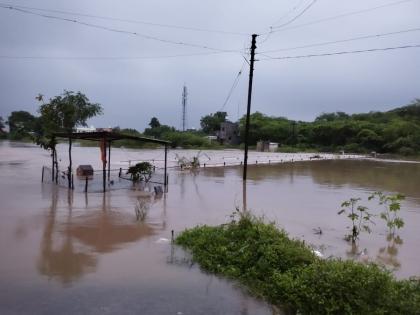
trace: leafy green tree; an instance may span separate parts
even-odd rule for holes
[[[163,136],[163,134],[171,133],[176,131],[174,127],[171,127],[167,125],[160,125],[160,126],[152,128],[146,128],[144,131],[144,135],[155,138],[162,138]]]
[[[333,113],[323,113],[316,118],[315,121],[320,122],[328,122],[336,120],[341,120],[348,119],[350,116],[347,114],[343,112],[337,112]]]
[[[57,169],[57,162],[55,146],[56,146],[56,141],[54,137],[54,133],[59,132],[65,132],[72,133],[77,126],[87,126],[87,120],[102,113],[102,108],[100,104],[90,102],[88,98],[81,92],[74,92],[65,90],[63,94],[50,99],[48,103],[44,103],[39,107],[40,118],[42,122],[42,131],[35,140],[37,144],[46,149],[52,151],[53,163]],[[69,160],[68,177],[70,183],[72,166],[71,154],[70,154],[72,142],[71,137],[69,140]],[[37,99],[43,102],[43,98],[39,96]]]
[[[4,120],[2,116],[0,116],[0,133],[4,133],[5,132],[4,127],[5,129],[5,125]]]
[[[149,125],[153,130],[153,128],[157,128],[161,126],[161,125],[159,121],[156,117],[152,117],[151,121],[150,121]]]
[[[216,131],[220,130],[220,125],[221,123],[226,121],[227,113],[228,112],[222,112],[218,111],[218,112],[204,116],[201,118],[200,123],[202,129],[205,134],[214,134],[217,132]]]
[[[24,138],[29,137],[30,133],[34,132],[37,118],[30,113],[26,111],[13,111],[8,118],[8,121],[10,136],[11,139],[19,140]]]
[[[102,114],[102,108],[100,104],[90,102],[86,96],[80,92],[65,91],[62,95],[50,99],[49,103],[45,103],[40,106],[39,111],[43,119],[44,129],[47,132],[55,132],[59,131],[72,132],[78,126],[87,126],[87,120],[95,116]]]

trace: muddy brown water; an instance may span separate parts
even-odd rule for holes
[[[50,162],[48,153],[30,145],[0,141],[0,314],[116,314],[273,314],[272,308],[262,301],[252,297],[237,284],[202,272],[197,266],[191,265],[186,254],[168,243],[173,229],[177,234],[185,228],[201,224],[213,225],[227,222],[236,207],[242,209],[244,205],[254,213],[276,223],[287,230],[291,236],[303,239],[327,257],[331,255],[346,258],[376,261],[386,265],[399,279],[420,275],[420,164],[352,160],[316,161],[253,166],[249,170],[249,180],[245,190],[241,178],[241,169],[236,167],[201,169],[197,171],[171,171],[169,192],[162,197],[140,197],[137,191],[123,189],[102,193],[79,193],[49,184],[41,184],[41,166]],[[337,215],[341,202],[352,197],[366,198],[370,192],[378,190],[407,195],[401,214],[406,223],[396,238],[389,238],[384,224],[378,219],[371,234],[363,234],[356,249],[343,240],[348,223],[344,217]],[[97,148],[76,148],[75,166],[88,160],[94,164],[99,157]],[[160,154],[157,150],[129,151],[131,156],[150,156]],[[147,212],[144,222],[136,221],[135,205]],[[116,163],[127,159],[125,150],[115,150],[114,155]],[[318,227],[323,231],[321,235],[313,233]],[[380,211],[372,205],[372,210]]]

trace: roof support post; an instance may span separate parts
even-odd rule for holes
[[[68,151],[69,155],[69,163],[67,177],[68,175],[68,188],[71,189],[72,189],[72,156],[71,152],[72,148],[72,139],[73,138],[69,137],[69,147]]]
[[[106,139],[105,137],[101,139],[100,147],[101,149],[101,156],[103,168],[103,191],[105,194],[106,188],[106,172],[107,156],[106,152],[107,153],[106,149],[107,145]]]
[[[111,153],[111,141],[109,141],[108,144],[108,162],[107,160],[108,164],[108,181],[110,181],[110,169]]]
[[[167,175],[167,153],[168,149],[167,148],[167,144],[165,144],[164,147],[165,152],[164,169],[164,184],[165,190],[166,192],[166,188],[168,184]]]

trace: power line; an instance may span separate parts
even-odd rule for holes
[[[12,6],[16,8],[34,10],[43,12],[56,13],[60,14],[76,16],[92,18],[120,22],[124,22],[136,24],[140,24],[166,28],[178,29],[192,31],[200,32],[217,33],[229,35],[248,36],[252,34],[239,32],[210,29],[193,27],[168,24],[157,23],[131,19],[116,18],[107,16],[103,16],[90,14],[86,14],[61,10],[49,9],[42,8],[36,7],[31,7],[11,4],[5,3],[0,3],[0,5],[4,7],[8,7]]]
[[[378,38],[383,37],[400,34],[418,31],[420,31],[420,26],[419,28],[415,28],[403,30],[392,32],[382,33],[362,36],[344,39],[341,40],[329,41],[317,43],[305,45],[286,48],[282,48],[278,49],[264,51],[259,54],[265,53],[268,53],[282,51],[287,51],[299,49],[312,47],[316,47],[333,44],[353,41],[374,38]]]
[[[317,24],[346,17],[360,14],[380,9],[398,5],[409,2],[416,1],[418,0],[401,0],[399,1],[393,2],[386,4],[361,10],[353,11],[337,15],[324,18],[310,22],[306,23],[279,29],[273,29],[272,32],[273,33],[289,30],[303,27]]]
[[[225,107],[229,100],[234,90],[239,82],[240,78],[241,75],[243,70],[246,63],[246,60],[245,60],[242,65],[240,70],[235,78],[235,79],[227,96],[222,106],[219,111],[222,111]]]
[[[317,57],[329,56],[338,55],[353,54],[369,52],[382,51],[397,50],[399,49],[418,48],[420,47],[420,44],[412,44],[414,45],[409,45],[393,47],[379,48],[368,49],[360,50],[344,51],[327,53],[317,54],[300,55],[296,56],[290,56],[274,57],[262,54],[260,54],[268,58],[265,59],[260,59],[261,61],[268,60],[275,60],[296,59],[308,58]]]
[[[299,0],[299,2],[293,7],[282,16],[270,25],[274,25],[278,23],[286,17],[298,9],[303,2],[305,0]]]
[[[91,23],[83,22],[73,19],[65,18],[57,16],[44,14],[31,11],[25,9],[21,9],[13,6],[4,6],[0,5],[0,8],[14,10],[26,14],[33,15],[45,18],[80,24],[81,25],[93,28],[119,33],[145,38],[145,39],[157,41],[165,43],[204,49],[215,51],[224,52],[240,52],[240,50],[233,50],[221,49],[202,45],[184,42],[165,39],[136,32],[129,31],[113,28]]]
[[[203,56],[215,55],[219,54],[228,53],[226,52],[210,52],[208,53],[182,54],[174,55],[150,56],[139,56],[127,57],[121,56],[97,57],[99,56],[91,57],[77,57],[55,56],[18,56],[0,55],[0,59],[17,60],[96,60],[103,61],[126,60],[140,60],[167,59],[180,57]]]
[[[302,11],[293,18],[287,22],[277,26],[274,26],[271,28],[276,29],[281,28],[290,24],[297,20],[300,17],[310,9],[317,1],[318,0],[312,0]]]
[[[272,33],[275,32],[273,29],[283,27],[292,23],[298,19],[300,17],[307,11],[315,4],[317,0],[312,0],[302,11],[290,20],[287,22],[281,25],[276,27],[270,26],[270,31],[265,35],[267,35],[266,38],[261,41],[260,44],[261,45],[267,41]],[[299,4],[300,6],[300,3]]]

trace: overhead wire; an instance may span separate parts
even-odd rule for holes
[[[414,28],[391,32],[374,34],[355,37],[344,39],[317,43],[298,46],[268,50],[260,52],[260,54],[262,54],[281,51],[287,51],[306,48],[323,46],[328,45],[341,43],[360,40],[366,39],[386,37],[387,36],[402,34],[412,32],[420,31],[420,27],[416,28]]]
[[[312,0],[302,11],[293,18],[286,22],[282,24],[277,26],[273,26],[272,28],[274,29],[278,29],[286,26],[294,22],[295,21],[308,11],[317,1],[318,0]]]
[[[273,25],[274,25],[278,23],[284,19],[286,17],[298,9],[305,0],[299,0],[299,2],[288,11],[282,16],[278,19],[272,23],[270,24]]]
[[[416,1],[419,1],[417,0],[402,0],[394,2],[393,2],[373,7],[360,10],[353,11],[341,14],[320,19],[301,24],[296,25],[284,28],[280,26],[276,27],[273,27],[273,29],[271,33],[275,33],[294,29],[303,27],[322,23],[338,19],[345,17],[361,14],[369,12],[376,10],[385,8],[398,5],[405,3]],[[276,29],[276,28],[280,28],[281,29]],[[267,34],[269,33],[264,33]]]
[[[171,40],[149,35],[136,32],[123,30],[119,29],[96,24],[84,22],[75,19],[71,19],[57,16],[39,13],[24,9],[22,9],[12,6],[6,6],[0,5],[0,8],[14,10],[26,14],[33,15],[45,18],[50,19],[58,20],[82,25],[93,28],[100,29],[107,31],[125,34],[140,37],[145,39],[152,40],[165,43],[170,44],[185,46],[204,49],[215,51],[224,52],[240,52],[240,50],[226,49],[221,49],[213,47],[191,43]]]
[[[247,60],[245,58],[245,60],[242,65],[240,70],[236,76],[234,81],[224,102],[222,106],[219,111],[221,111],[224,109],[228,102],[231,97],[232,94],[239,82],[241,74],[242,74],[245,65]]]
[[[221,54],[228,53],[226,52],[209,52],[207,53],[202,53],[180,54],[173,55],[151,56],[99,56],[90,57],[88,56],[84,57],[84,56],[79,57],[61,56],[20,56],[0,55],[0,59],[19,60],[87,60],[92,61],[96,60],[100,61],[129,60],[145,60],[162,59],[166,59],[182,57],[205,56]]]
[[[40,8],[38,7],[25,6],[7,3],[0,2],[0,5],[4,7],[8,7],[12,6],[16,8],[24,9],[33,10],[44,12],[83,17],[114,21],[117,22],[123,22],[137,24],[148,25],[157,27],[166,28],[185,30],[199,32],[216,33],[230,35],[246,36],[250,36],[251,34],[241,32],[229,31],[214,29],[201,28],[195,27],[178,25],[158,23],[134,19],[115,18],[115,17],[96,15],[60,10]]]
[[[299,59],[317,57],[331,56],[336,55],[357,54],[361,53],[381,51],[386,51],[402,49],[416,48],[420,48],[420,44],[411,44],[413,45],[408,45],[392,47],[379,48],[375,48],[359,50],[342,51],[326,53],[314,54],[301,55],[293,56],[287,56],[273,57],[268,55],[262,54],[261,55],[266,57],[266,59],[260,59],[261,61],[272,60]]]
[[[283,26],[289,25],[295,21],[311,8],[316,2],[318,0],[312,0],[301,12],[291,19],[282,25]],[[274,31],[274,27],[273,26],[269,26],[270,30],[269,32],[265,34],[266,36],[260,43],[260,45],[264,43],[269,39],[271,35]],[[302,1],[301,1],[298,6],[299,6]]]

